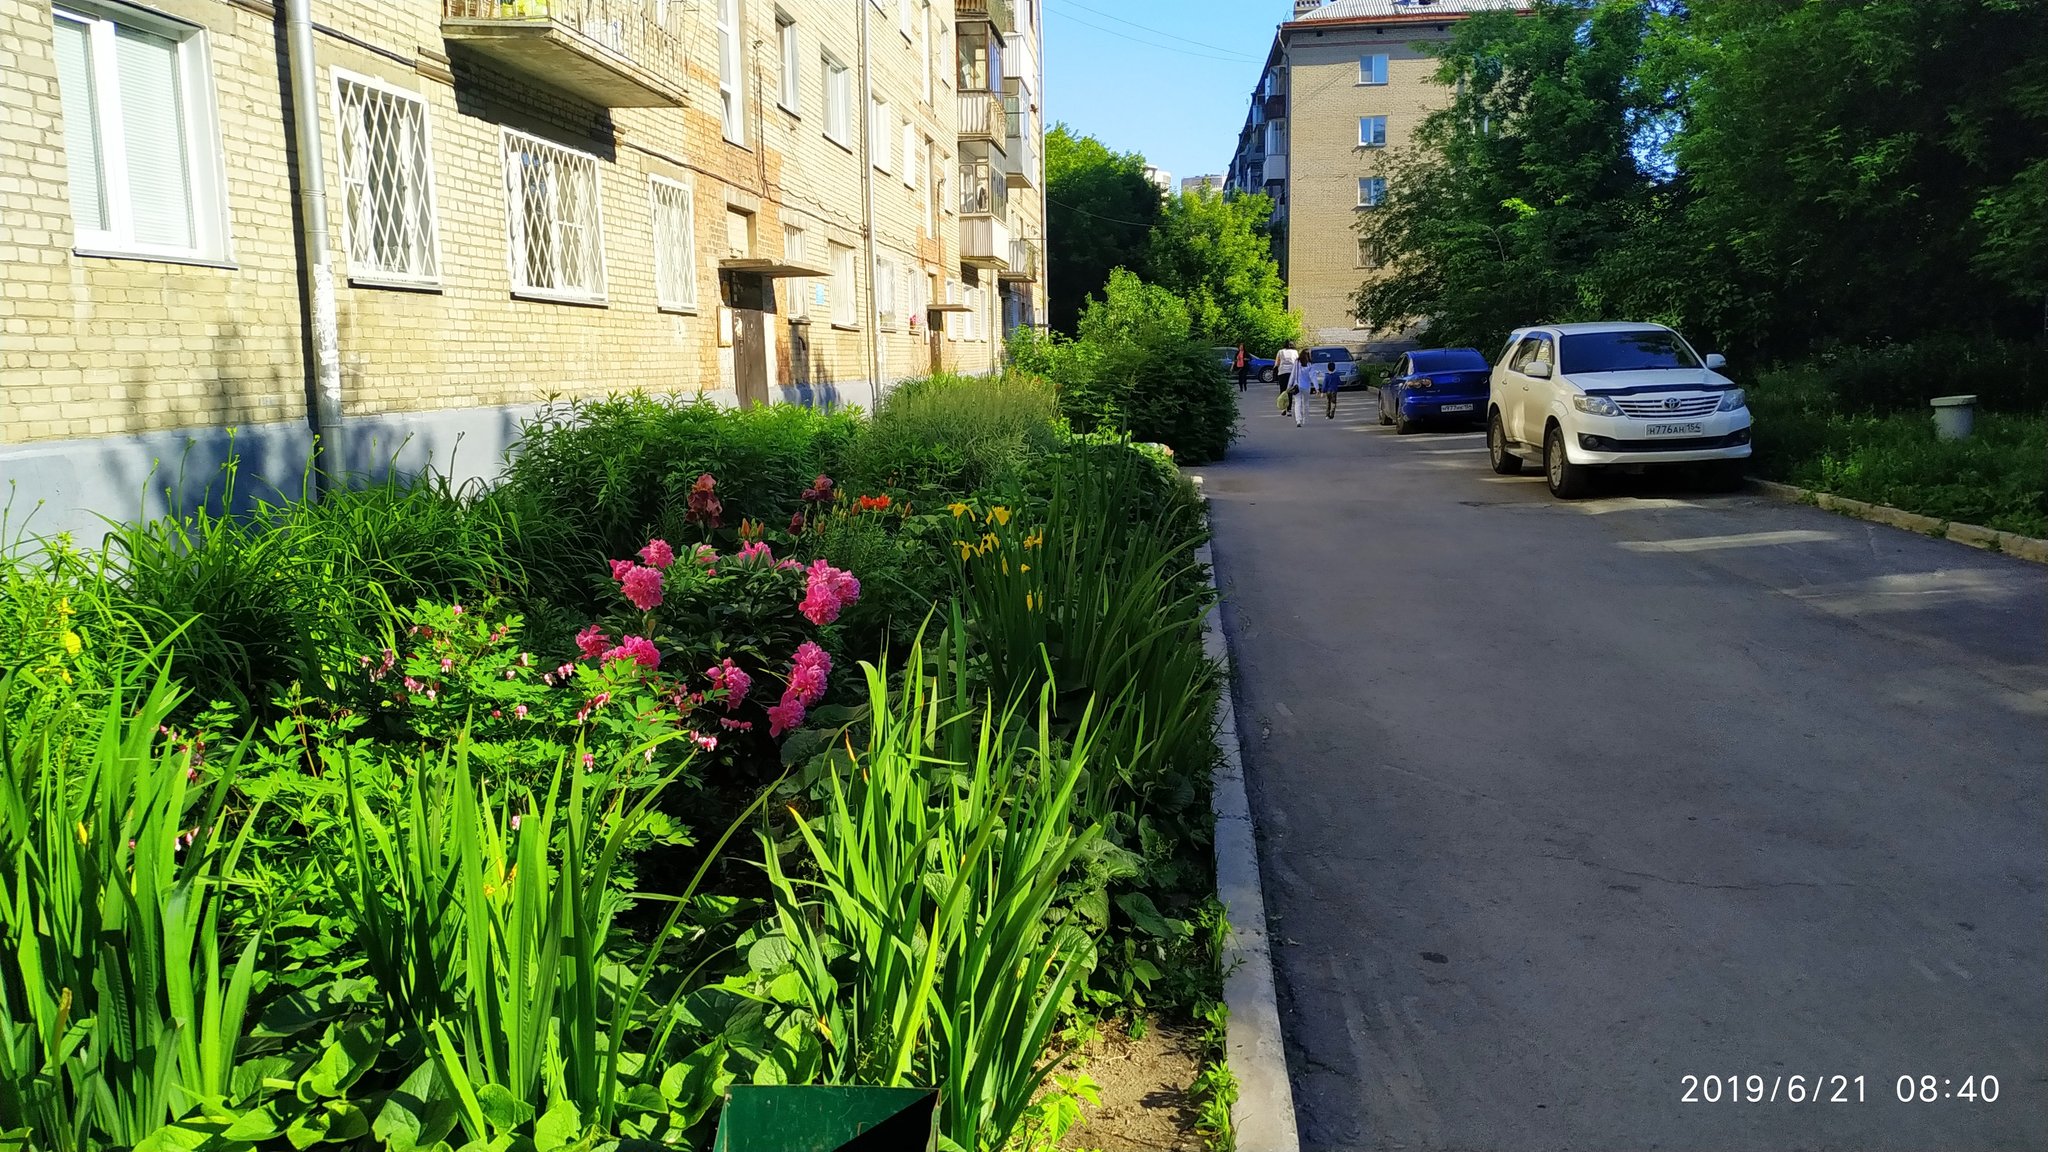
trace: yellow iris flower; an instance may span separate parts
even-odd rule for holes
[[[1011,517],[1010,511],[1007,507],[998,505],[991,508],[989,513],[990,519],[994,520],[998,525],[1007,525]]]
[[[956,519],[970,510],[968,504],[960,502],[955,502],[947,505],[948,510]]]
[[[67,654],[74,657],[78,656],[82,649],[82,640],[78,634],[67,629],[62,635],[61,642]]]

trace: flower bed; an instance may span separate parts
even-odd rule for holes
[[[396,484],[229,520],[205,516],[124,527],[94,553],[53,542],[6,565],[0,852],[10,881],[0,914],[0,1146],[47,1148],[570,1148],[627,1140],[703,1148],[731,1083],[942,1084],[941,1141],[957,1149],[1051,1146],[1071,1123],[1086,1075],[1044,1083],[1051,1064],[1101,1017],[1215,1016],[1217,911],[1206,862],[1213,672],[1201,656],[1196,504],[1170,465],[1121,443],[1067,435],[1027,378],[975,393],[970,416],[947,415],[945,388],[923,387],[912,418],[852,422],[789,409],[733,414],[630,397],[540,419],[505,484],[485,491]],[[905,468],[921,433],[980,420],[995,429],[971,470]]]

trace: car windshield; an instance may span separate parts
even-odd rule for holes
[[[1566,374],[1579,374],[1644,370],[1698,368],[1700,363],[1676,334],[1666,330],[1646,330],[1565,334],[1562,339],[1559,371]]]
[[[1340,347],[1311,348],[1309,355],[1310,363],[1343,363],[1352,361],[1352,357],[1348,349]]]
[[[1489,364],[1477,350],[1468,348],[1420,351],[1412,354],[1411,360],[1416,371],[1483,371],[1489,369]]]

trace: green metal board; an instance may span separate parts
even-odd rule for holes
[[[930,1152],[935,1145],[937,1089],[838,1086],[732,1086],[727,1092],[714,1143],[714,1152]]]

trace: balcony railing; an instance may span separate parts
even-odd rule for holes
[[[1280,118],[1286,114],[1287,104],[1287,98],[1285,93],[1264,96],[1261,101],[1261,111],[1264,117],[1269,120]]]
[[[684,4],[651,0],[443,0],[442,29],[444,38],[496,63],[605,107],[681,106],[685,102]]]
[[[1030,188],[1036,186],[1039,163],[1039,138],[1034,117],[1018,94],[1004,97],[1006,114],[1008,141],[1006,152],[1009,163],[1006,170],[1009,184],[1014,188]]]
[[[986,141],[999,150],[1004,147],[1007,133],[1007,124],[1002,98],[993,92],[981,91],[961,91],[958,96],[959,115],[958,122],[958,134],[961,139]]]
[[[1285,154],[1269,155],[1264,159],[1262,182],[1269,184],[1283,182],[1288,179],[1288,159]]]
[[[960,21],[979,21],[989,23],[1001,32],[1007,32],[1015,28],[1009,0],[955,0],[955,16]]]
[[[1020,237],[1011,237],[1009,244],[1009,254],[1008,267],[999,275],[1003,279],[1035,283],[1039,277],[1039,256],[1037,244],[1031,239]]]
[[[960,224],[960,260],[966,264],[994,269],[1000,272],[1008,268],[1011,257],[1010,235],[1006,222],[999,216],[978,214],[962,216]]]

